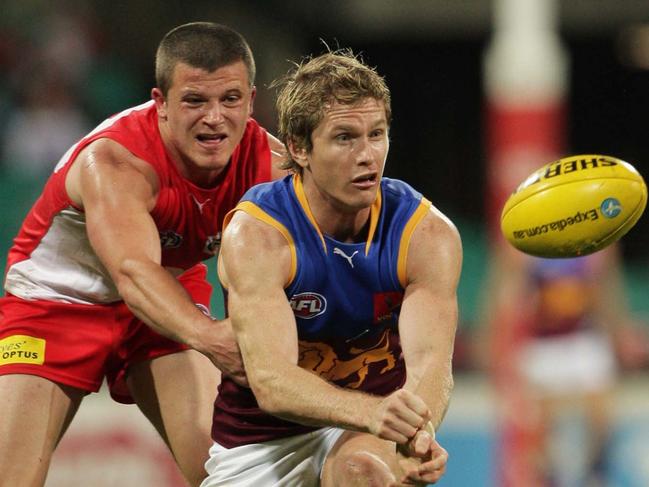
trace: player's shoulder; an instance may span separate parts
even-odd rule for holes
[[[242,201],[231,214],[224,226],[221,252],[224,258],[230,255],[244,256],[251,255],[258,259],[262,257],[263,252],[277,251],[281,252],[288,243],[287,235],[283,225],[267,213],[257,207],[252,207]]]
[[[280,229],[269,221],[244,211],[235,211],[230,221],[224,229],[221,249],[218,260],[219,278],[222,284],[231,291],[236,288],[252,292],[259,289],[260,278],[267,284],[277,281],[278,285],[282,285],[289,280],[291,271],[294,266],[294,249],[290,246],[285,234]]]
[[[384,177],[381,181],[381,189],[384,202],[388,207],[401,206],[410,206],[413,210],[418,209],[423,212],[425,211],[423,219],[428,222],[435,222],[441,225],[450,228],[455,228],[451,220],[447,217],[437,208],[420,192],[406,182],[398,179]]]
[[[452,220],[447,216],[420,192],[409,184],[402,180],[384,177],[381,182],[382,192],[385,204],[391,212],[395,208],[410,208],[409,213],[411,223],[417,223],[412,237],[423,240],[428,245],[438,245],[444,242],[453,247],[461,248],[461,242],[459,232]]]
[[[416,190],[410,185],[404,181],[398,179],[383,177],[381,180],[381,187],[384,197],[400,201],[405,198],[418,200],[422,200],[422,194]]]
[[[110,187],[113,191],[118,181],[127,182],[123,188],[130,194],[135,194],[136,190],[148,200],[148,206],[152,209],[160,187],[160,176],[153,166],[133,153],[118,141],[108,138],[100,138],[95,140],[82,149],[73,162],[66,178],[66,187],[70,198],[81,207],[86,206],[81,195],[89,192],[89,188],[83,189],[84,186],[89,187],[88,181],[93,181],[99,187]]]
[[[460,233],[452,219],[425,197],[421,196],[419,208],[422,213],[421,217],[413,233],[413,239],[422,242],[424,246],[432,248],[436,247],[447,246],[447,252],[462,254],[462,245]]]
[[[153,167],[147,162],[134,154],[123,144],[119,141],[109,138],[98,138],[90,143],[81,150],[76,160],[84,161],[86,165],[92,165],[99,164],[117,166],[122,170],[126,170],[133,169],[143,173],[153,172]]]
[[[420,228],[422,233],[428,236],[433,236],[437,239],[442,238],[450,244],[461,247],[461,240],[459,231],[454,222],[438,208],[428,201],[428,211],[422,220],[418,228]]]
[[[144,103],[127,108],[109,117],[99,124],[78,143],[81,149],[89,154],[98,153],[107,157],[115,156],[130,159],[136,155],[152,150],[152,140],[159,139],[160,145],[162,142],[157,123],[157,114],[154,102],[150,100]]]
[[[462,240],[458,229],[451,219],[436,207],[428,202],[427,209],[424,215],[418,223],[412,234],[408,249],[407,281],[411,282],[421,280],[435,282],[440,278],[444,280],[449,279],[456,284],[461,271],[463,256]]]
[[[255,118],[249,117],[246,124],[242,138],[239,144],[247,144],[260,143],[264,144],[268,143],[268,132]]]

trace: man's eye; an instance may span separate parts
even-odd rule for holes
[[[237,95],[231,95],[224,98],[224,103],[230,105],[236,104],[240,101],[241,97]]]
[[[185,101],[184,102],[190,105],[198,105],[202,103],[203,101],[202,99],[198,98],[187,98],[183,100]]]
[[[336,140],[342,141],[346,141],[350,140],[350,135],[346,133],[341,133],[343,134],[339,134],[336,136]]]

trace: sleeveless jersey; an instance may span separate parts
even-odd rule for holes
[[[383,178],[378,196],[370,211],[368,240],[360,243],[342,243],[322,234],[310,211],[299,176],[288,176],[282,180],[257,186],[248,191],[235,210],[244,211],[278,229],[288,241],[292,255],[290,278],[284,292],[294,312],[298,333],[300,366],[339,386],[379,395],[387,395],[403,385],[405,380],[405,364],[402,356],[398,332],[398,318],[406,281],[406,257],[411,236],[417,225],[430,210],[430,203],[402,181]],[[240,387],[224,376],[216,401],[212,435],[216,442],[228,448],[304,433],[316,429],[273,417],[260,410],[250,389]]]
[[[70,149],[57,164],[41,195],[29,212],[9,252],[5,280],[5,291],[25,299],[40,299],[79,303],[109,303],[121,300],[114,283],[91,247],[86,233],[84,213],[71,202],[65,188],[65,178],[73,162],[81,150],[97,139],[106,138],[114,140],[154,168],[159,180],[159,192],[151,214],[159,232],[162,249],[162,265],[186,270],[217,253],[220,245],[220,231],[225,214],[233,208],[248,188],[257,183],[269,181],[271,157],[266,131],[253,119],[249,119],[241,142],[234,152],[229,163],[213,186],[207,189],[199,187],[182,177],[166,150],[159,132],[157,114],[154,102],[150,101],[126,110],[106,120]]]

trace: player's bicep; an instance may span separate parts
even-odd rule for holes
[[[104,143],[97,144],[82,153],[76,163],[78,167],[79,195],[85,214],[87,231],[92,247],[114,277],[126,259],[145,259],[160,263],[160,247],[157,229],[149,213],[154,197],[154,188],[152,182],[129,160],[134,157],[124,149],[119,150],[113,141],[99,141]]]
[[[297,363],[297,335],[294,317],[284,291],[291,257],[287,241],[277,230],[242,211],[237,211],[223,234],[220,256],[220,278],[228,290],[228,310],[250,380],[254,381],[255,375],[274,369],[280,361]]]

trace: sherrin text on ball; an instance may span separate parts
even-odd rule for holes
[[[615,157],[602,155],[577,155],[563,158],[545,165],[526,178],[506,201],[501,216],[501,230],[506,239],[516,248],[528,254],[543,257],[572,257],[586,255],[600,250],[616,241],[629,231],[642,215],[647,202],[647,187],[641,175],[631,164]]]

